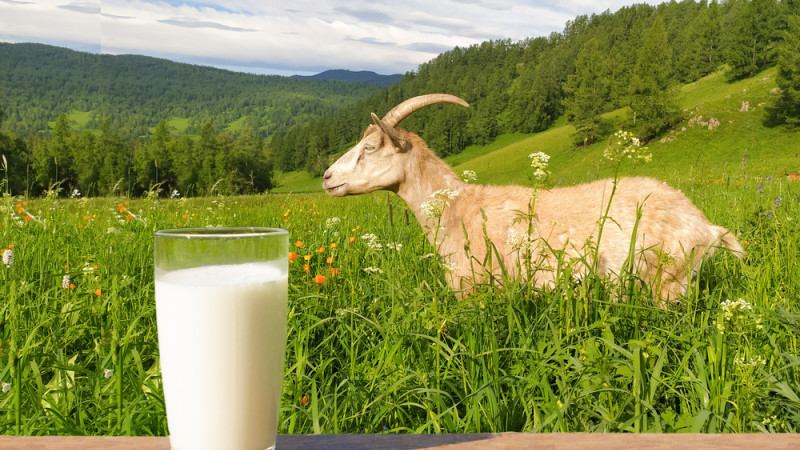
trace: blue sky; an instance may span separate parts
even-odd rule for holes
[[[86,51],[116,54],[138,54],[261,74],[313,74],[328,69],[369,70],[384,74],[412,72],[421,64],[456,46],[467,46],[491,39],[511,39],[515,41],[563,30],[565,23],[578,15],[614,11],[635,1],[603,0],[555,0],[535,1],[513,0],[329,0],[234,0],[230,1],[130,0],[0,0],[0,41],[45,43]]]

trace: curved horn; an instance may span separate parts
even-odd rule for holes
[[[411,98],[403,102],[396,106],[385,115],[382,120],[385,124],[391,127],[395,127],[404,119],[414,112],[428,105],[436,103],[447,103],[460,105],[469,108],[469,104],[461,98],[447,94],[428,94]]]

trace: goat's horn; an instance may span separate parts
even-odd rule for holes
[[[447,103],[461,105],[469,108],[469,104],[461,98],[447,94],[428,94],[411,98],[403,102],[396,106],[385,115],[382,120],[385,124],[391,127],[395,127],[404,119],[414,112],[428,105],[436,103]]]

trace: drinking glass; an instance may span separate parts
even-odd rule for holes
[[[162,230],[155,233],[155,292],[160,361],[171,447],[175,449],[273,449],[276,441],[286,338],[288,275],[288,234],[286,230],[270,228],[203,228]]]

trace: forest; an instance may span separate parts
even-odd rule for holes
[[[516,42],[497,40],[448,51],[423,64],[387,89],[356,83],[255,76],[137,56],[92,55],[32,44],[0,44],[0,71],[11,74],[0,82],[0,145],[3,192],[13,194],[105,195],[122,192],[132,195],[197,195],[265,192],[273,186],[272,169],[321,174],[333,158],[358,139],[373,112],[381,115],[408,97],[442,91],[462,97],[471,104],[470,109],[433,105],[404,120],[402,127],[419,134],[441,156],[459,153],[469,144],[486,144],[502,133],[544,131],[560,118],[574,125],[576,147],[608,137],[616,128],[626,128],[644,140],[660,136],[684,115],[676,103],[677,87],[723,69],[730,81],[751,77],[766,68],[778,65],[777,101],[769,107],[771,124],[800,125],[800,2],[796,0],[732,0],[720,2],[673,1],[654,6],[640,4],[570,20],[562,32]],[[627,113],[620,123],[609,123],[601,114],[626,106]],[[74,111],[88,112],[81,125],[69,118]],[[174,118],[184,118],[184,127],[176,127]]]

